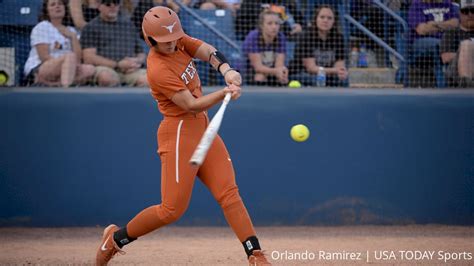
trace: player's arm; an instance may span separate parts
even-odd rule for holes
[[[214,69],[223,75],[225,80],[228,85],[233,84],[239,86],[241,85],[242,81],[241,75],[236,70],[232,68],[227,60],[223,54],[211,45],[204,42],[200,47],[199,47],[194,56],[194,57],[206,62],[209,62]]]
[[[198,98],[194,97],[189,90],[185,89],[175,93],[171,99],[173,102],[184,110],[191,113],[198,113],[207,110],[217,103],[221,102],[224,97],[226,93],[230,93],[237,98],[240,96],[240,87],[234,85],[230,85],[222,89],[203,96]]]

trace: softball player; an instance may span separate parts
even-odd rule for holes
[[[226,93],[230,92],[234,101],[240,97],[241,75],[231,67],[224,56],[212,46],[202,41],[186,35],[182,29],[180,21],[176,13],[167,7],[153,7],[144,16],[142,27],[145,40],[151,49],[147,59],[147,75],[153,97],[158,101],[158,107],[164,118],[160,124],[157,135],[158,143],[158,151],[162,165],[161,187],[162,203],[144,209],[129,222],[126,227],[120,228],[115,225],[110,225],[104,230],[103,237],[97,252],[96,261],[98,265],[105,265],[125,245],[148,233],[178,220],[188,207],[196,175],[211,192],[220,205],[229,224],[243,245],[251,265],[270,265],[262,252],[251,220],[239,194],[231,159],[221,138],[217,136],[210,148],[203,164],[199,168],[191,167],[189,161],[209,122],[206,111],[214,105],[222,101]],[[199,77],[192,58],[197,58],[208,62],[223,75],[228,87],[203,96]]]

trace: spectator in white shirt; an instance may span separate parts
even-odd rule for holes
[[[59,86],[68,87],[74,84],[84,84],[91,80],[95,73],[95,66],[89,65],[81,64],[82,50],[78,39],[79,37],[77,31],[72,27],[66,26],[62,23],[66,13],[66,5],[65,0],[44,0],[42,8],[42,14],[41,21],[33,29],[31,35],[31,50],[25,65],[24,71],[27,85],[40,84],[50,86]]]

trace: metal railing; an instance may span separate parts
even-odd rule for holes
[[[383,40],[379,37],[373,33],[363,25],[360,23],[349,14],[343,14],[344,19],[354,26],[383,48],[390,53],[394,55],[398,59],[403,62],[407,62],[406,61],[405,55],[400,54],[398,51],[393,48]],[[378,0],[372,0],[372,3],[376,5],[386,13],[396,20],[402,27],[403,32],[402,35],[404,39],[407,35],[409,30],[408,25],[405,20],[389,8],[384,4]],[[344,4],[349,5],[349,1],[346,0]]]
[[[230,39],[224,34],[213,26],[208,23],[207,21],[194,11],[190,8],[181,2],[182,1],[176,0],[178,1],[174,1],[180,6],[180,9],[188,14],[201,23],[205,27],[220,38],[229,45],[240,53],[240,47],[237,43]]]

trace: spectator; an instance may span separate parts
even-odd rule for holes
[[[408,19],[409,25],[412,30],[411,38],[413,42],[412,47],[412,54],[415,61],[415,65],[423,68],[429,65],[434,65],[433,60],[439,60],[439,43],[444,31],[458,27],[458,16],[456,13],[450,0],[413,0],[409,10]]]
[[[120,9],[121,15],[128,17],[130,20],[133,15],[134,10],[137,5],[138,5],[138,1],[136,0],[122,0],[121,3],[121,11]]]
[[[316,77],[320,70],[324,70],[327,76],[326,86],[343,86],[348,77],[348,72],[345,66],[345,60],[346,54],[344,48],[343,38],[335,24],[337,20],[333,8],[329,5],[322,5],[316,9],[313,21],[313,25],[307,29],[307,30],[297,42],[295,50],[295,57],[291,64],[290,70],[292,74],[291,79],[298,80],[303,84],[308,86],[312,86],[316,85]]]
[[[269,9],[279,14],[283,22],[281,30],[289,40],[293,40],[298,34],[302,32],[304,23],[304,17],[302,13],[298,8],[295,0],[244,0],[241,5],[240,9],[238,10],[235,25],[237,38],[242,41],[254,27],[257,23],[259,14],[265,9]]]
[[[191,7],[203,10],[205,10],[224,9],[231,10],[234,15],[239,8],[241,3],[240,0],[184,0],[183,3]]]
[[[63,25],[66,12],[65,0],[44,0],[42,6],[41,21],[33,29],[31,35],[31,50],[25,65],[24,72],[27,84],[41,84],[49,86],[58,86],[69,87],[72,83],[83,84],[89,81],[93,76],[95,72],[94,66],[81,64],[81,59],[82,53],[77,31],[72,27]]]
[[[384,4],[392,10],[396,12],[409,10],[408,9],[410,3],[410,0],[383,0]]]
[[[99,13],[98,7],[99,5],[99,0],[70,0],[69,7],[72,20],[73,24],[78,30],[82,30],[87,23],[88,22],[96,17]]]
[[[245,81],[250,85],[271,86],[286,85],[288,82],[288,70],[285,65],[286,49],[286,39],[283,33],[279,32],[280,24],[280,19],[277,13],[270,11],[264,11],[259,15],[258,28],[250,32],[247,36],[243,44],[243,52],[245,59],[242,69]]]
[[[460,21],[459,27],[448,31],[443,35],[440,45],[441,58],[443,63],[448,64],[445,73],[448,81],[448,85],[452,87],[474,87],[474,16],[474,2],[467,0],[461,0]]]
[[[95,65],[97,68],[95,79],[96,83],[100,86],[114,86],[125,83],[130,86],[147,86],[146,70],[141,68],[144,62],[145,57],[138,33],[130,20],[123,16],[119,16],[120,0],[101,0],[98,7],[100,12],[99,16],[90,21],[84,28],[81,37],[85,62]]]
[[[81,31],[87,23],[99,15],[99,11],[98,7],[100,3],[100,0],[70,0],[69,6],[72,22],[75,27]],[[134,6],[132,0],[123,0],[123,7],[121,11],[126,15],[131,16],[133,12]]]

